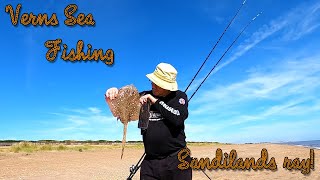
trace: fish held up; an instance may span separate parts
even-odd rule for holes
[[[139,115],[141,106],[140,101],[139,102],[140,97],[139,93],[137,89],[134,85],[128,85],[119,89],[118,94],[118,96],[114,99],[113,100],[107,99],[107,103],[114,117],[115,117],[123,123],[124,127],[123,131],[122,148],[121,158],[122,160],[126,140],[127,126],[130,121],[134,121],[139,119]]]

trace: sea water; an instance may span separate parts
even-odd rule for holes
[[[284,144],[293,145],[307,147],[311,148],[320,149],[320,140],[311,140],[309,141],[299,141],[287,142],[283,142],[280,144]]]

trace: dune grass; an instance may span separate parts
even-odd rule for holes
[[[42,144],[38,144],[29,142],[21,142],[13,145],[9,148],[9,152],[16,152],[14,153],[23,152],[30,153],[34,152],[43,151],[77,151],[82,152],[82,151],[91,149],[94,148],[89,146],[91,145],[79,145],[75,146],[67,145],[59,144],[61,145]]]
[[[9,147],[2,148],[0,152],[12,152],[16,153],[23,152],[28,153],[44,151],[78,151],[80,152],[92,150],[113,149],[121,149],[122,147],[122,143],[116,143],[100,145],[93,145],[87,144],[81,145],[76,145],[56,144],[42,144],[24,141],[24,142],[17,143]],[[128,148],[143,149],[143,143],[126,143],[125,148]]]
[[[187,146],[214,146],[224,144],[226,143],[212,142],[187,142]]]
[[[28,153],[46,151],[78,151],[80,152],[93,150],[114,149],[121,149],[122,147],[122,143],[117,143],[105,144],[101,145],[87,144],[69,145],[61,143],[62,144],[43,144],[25,141],[22,142],[18,143],[17,143],[11,146],[3,148],[0,148],[0,152],[12,152],[16,153],[23,152]],[[216,146],[221,144],[222,143],[214,142],[189,142],[188,141],[187,146]],[[125,144],[125,148],[143,149],[145,147],[144,146],[142,142],[137,142],[133,143],[127,143]]]

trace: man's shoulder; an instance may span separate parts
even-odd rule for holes
[[[183,97],[187,98],[187,94],[184,92],[180,90],[177,90],[176,92],[176,96]]]
[[[182,91],[178,90],[177,92],[176,90],[176,94],[175,99],[177,99],[179,103],[185,105],[183,104],[188,104],[188,98],[186,93]]]

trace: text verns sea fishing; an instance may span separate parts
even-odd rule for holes
[[[54,40],[47,40],[44,45],[48,50],[46,54],[46,59],[51,62],[55,61],[58,54],[61,50],[63,46],[61,57],[64,61],[78,62],[76,61],[103,61],[107,65],[112,65],[114,62],[114,51],[111,49],[107,49],[104,53],[104,49],[92,49],[92,44],[87,44],[87,49],[84,53],[84,43],[81,39],[77,43],[76,49],[73,48],[67,53],[68,47],[66,44],[62,44],[62,39],[58,38]],[[15,10],[10,4],[5,6],[5,12],[9,14],[11,22],[13,26],[17,26],[19,21],[23,25],[27,27],[31,25],[34,26],[59,26],[59,21],[55,12],[50,17],[45,13],[36,15],[32,12],[28,13],[24,13],[20,15],[20,12],[22,5],[18,4]],[[69,4],[64,10],[64,14],[66,18],[64,24],[68,26],[74,26],[78,25],[83,27],[86,26],[95,26],[95,21],[93,16],[90,12],[89,14],[80,13],[75,17],[78,7],[76,4]]]

